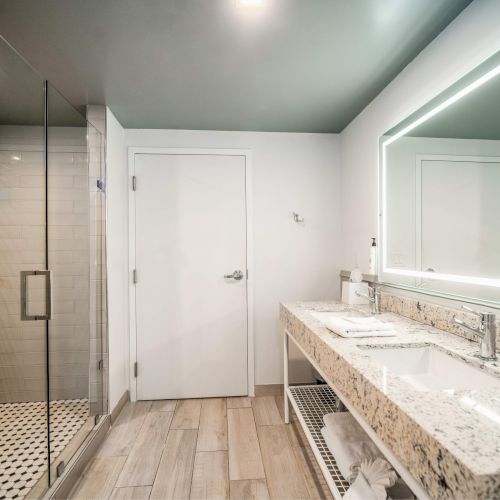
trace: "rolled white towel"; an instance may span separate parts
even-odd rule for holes
[[[348,482],[352,483],[357,477],[362,460],[368,458],[375,458],[381,454],[371,441],[347,441],[340,443],[330,432],[325,426],[321,431],[327,446],[334,457],[338,468],[342,475]]]
[[[350,412],[333,412],[335,413],[330,413],[323,416],[323,421],[327,429],[339,442],[352,441],[367,441],[372,442],[368,435],[363,429]]]
[[[343,498],[349,500],[387,500],[387,489],[395,484],[397,479],[397,474],[386,460],[381,458],[373,460],[363,460],[359,467],[358,475],[346,493]]]
[[[330,330],[343,337],[354,338],[370,336],[395,336],[394,326],[390,323],[385,323],[373,318],[342,318],[334,316],[329,316],[323,320],[324,325]]]
[[[398,478],[397,474],[389,463],[384,458],[377,458],[374,460],[363,460],[359,468],[359,475],[362,475],[367,481],[372,489],[375,493],[377,500],[386,500],[387,496],[387,489],[395,484]]]
[[[344,478],[350,482],[354,480],[362,460],[367,459],[374,459],[384,457],[367,434],[361,427],[349,412],[338,412],[325,415],[323,419],[325,426],[322,430],[322,434],[328,447],[336,461],[340,471]]]

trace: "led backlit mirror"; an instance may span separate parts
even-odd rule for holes
[[[379,268],[379,279],[387,283],[440,295],[466,297],[487,303],[500,304],[500,51],[420,110],[386,133],[380,140],[380,184],[381,250]]]

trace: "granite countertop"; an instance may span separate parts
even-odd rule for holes
[[[483,362],[473,355],[478,351],[478,344],[452,334],[391,313],[383,313],[376,317],[394,324],[397,336],[391,337],[345,339],[328,330],[311,312],[369,311],[367,306],[349,306],[333,301],[323,302],[302,302],[280,305],[281,324],[317,364],[329,379],[419,482],[431,498],[490,498],[500,498],[500,393],[497,389],[449,391],[419,391],[399,377],[383,369],[382,365],[368,354],[364,346],[390,347],[432,345],[500,378],[500,362]]]

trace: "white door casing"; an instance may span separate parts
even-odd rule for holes
[[[417,154],[415,173],[415,271],[425,271],[432,267],[433,272],[443,273],[442,264],[446,263],[448,270],[443,272],[451,275],[450,268],[463,268],[468,261],[474,267],[478,261],[494,262],[498,244],[491,245],[491,239],[494,239],[494,233],[488,233],[490,244],[486,245],[479,235],[481,227],[475,223],[480,217],[479,209],[489,213],[499,213],[495,208],[497,199],[485,197],[481,200],[481,195],[469,187],[478,182],[477,177],[471,183],[470,175],[476,173],[478,168],[485,167],[484,178],[488,179],[487,175],[499,169],[500,157],[496,156],[437,154]],[[427,220],[431,219],[442,202],[448,209],[445,233],[442,224],[435,223],[431,225],[424,223],[423,216],[427,213]],[[423,182],[424,170],[429,177],[435,171],[436,178]],[[424,279],[416,277],[416,286],[422,286],[429,278]],[[450,175],[446,177],[446,168],[456,170],[455,178]],[[464,270],[463,274],[470,276],[479,275],[477,271]],[[463,231],[457,230],[462,226],[468,228],[468,237],[464,239]],[[457,254],[459,261],[453,261],[457,258],[451,248],[461,249]],[[472,230],[478,231],[476,237],[471,236]],[[436,258],[428,262],[429,253]],[[457,181],[464,192],[458,191]],[[487,259],[486,249],[491,251]],[[485,210],[489,202],[492,207]],[[494,170],[486,170],[489,165]],[[425,199],[426,194],[432,197]],[[434,241],[434,249],[430,246]],[[482,255],[479,260],[476,255]],[[483,247],[484,254],[480,254]],[[469,257],[464,259],[468,252]]]
[[[131,399],[167,399],[254,394],[254,378],[251,269],[250,196],[250,155],[248,151],[156,148],[129,148],[129,176],[137,178],[137,191],[130,191],[130,341]],[[229,274],[240,268],[245,275],[242,280],[225,279],[224,275]],[[133,269],[137,269],[137,285],[133,283]],[[134,365],[138,362],[137,379],[134,373]]]

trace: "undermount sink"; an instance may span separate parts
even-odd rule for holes
[[[381,363],[386,369],[407,382],[417,390],[425,391],[473,390],[490,389],[495,388],[500,391],[500,379],[443,352],[435,348],[427,346],[421,347],[367,348],[363,348],[364,352]]]

